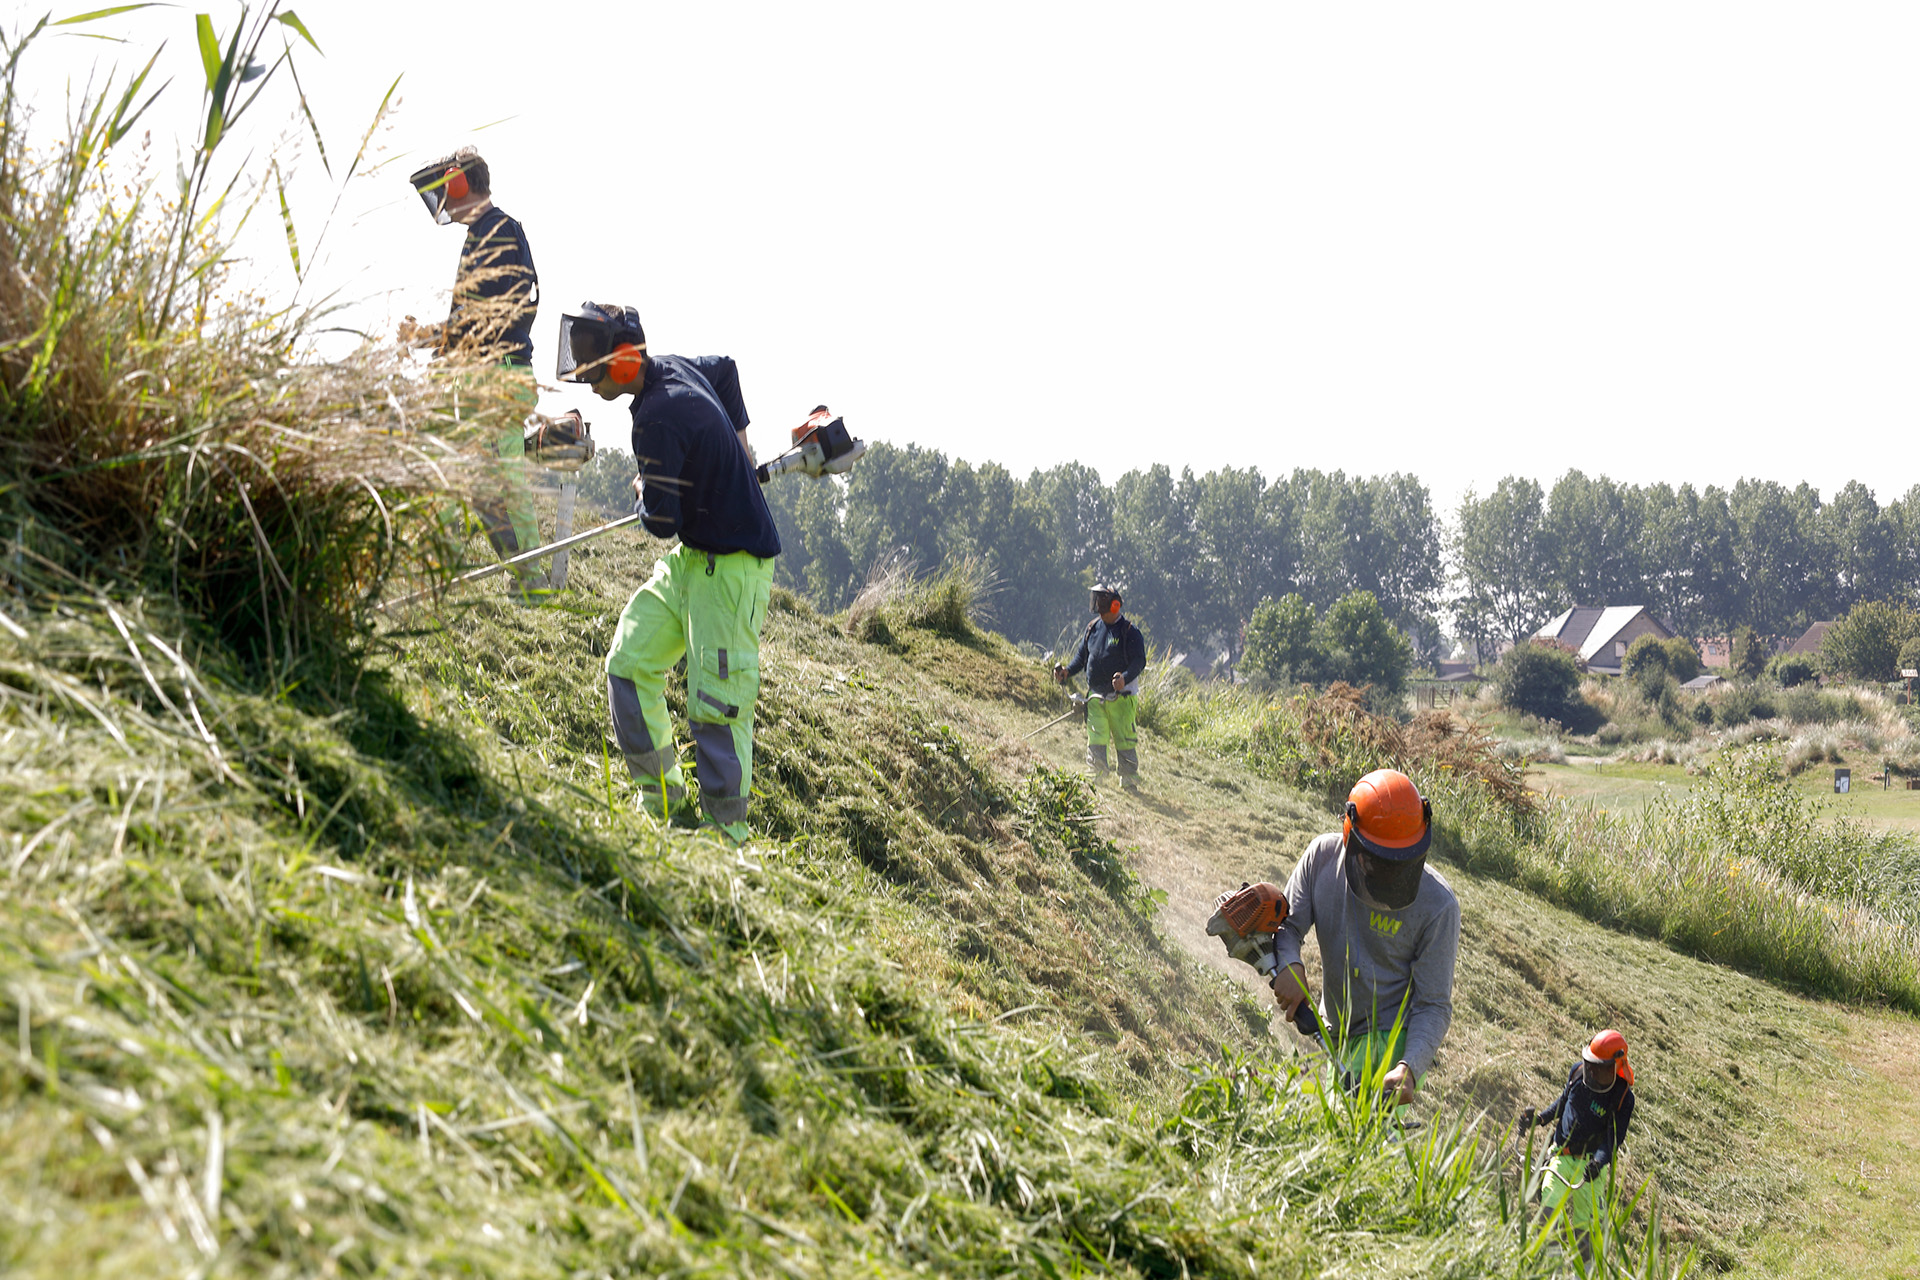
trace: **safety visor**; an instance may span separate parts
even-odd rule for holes
[[[613,325],[599,316],[572,314],[563,314],[560,321],[556,376],[561,381],[590,384],[605,375],[605,363],[615,346]]]
[[[1590,1064],[1601,1065],[1616,1065],[1620,1062],[1625,1060],[1626,1054],[1624,1050],[1619,1051],[1611,1058],[1603,1057],[1595,1053],[1590,1045],[1583,1048],[1581,1054],[1583,1061]]]
[[[431,165],[414,173],[409,179],[426,208],[437,224],[446,225],[451,223],[452,217],[448,207],[448,183],[456,170],[446,165]]]
[[[1119,597],[1108,591],[1095,590],[1090,592],[1090,608],[1096,614],[1105,614]]]
[[[1423,823],[1417,835],[1398,840],[1384,838],[1377,836],[1369,837],[1353,814],[1349,813],[1349,823],[1352,839],[1358,847],[1374,857],[1393,862],[1404,862],[1423,857],[1430,848],[1432,836],[1431,806],[1423,800]]]

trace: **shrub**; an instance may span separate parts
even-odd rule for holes
[[[1736,678],[1748,680],[1756,679],[1763,674],[1769,655],[1765,644],[1750,626],[1742,624],[1733,629],[1730,673]]]
[[[1623,664],[1623,674],[1629,677],[1640,677],[1653,670],[1664,676],[1670,669],[1670,657],[1662,640],[1655,636],[1648,634],[1635,639],[1628,649]]]
[[[1497,667],[1493,680],[1503,705],[1545,720],[1556,721],[1571,732],[1588,733],[1598,727],[1596,711],[1579,696],[1580,673],[1573,655],[1558,647],[1526,641],[1505,653]]]
[[[1296,593],[1260,604],[1248,624],[1243,661],[1249,672],[1279,685],[1344,683],[1369,689],[1368,702],[1380,711],[1398,710],[1413,662],[1411,644],[1387,619],[1376,597],[1369,591],[1354,591],[1334,603],[1321,618],[1316,619],[1311,604]]]
[[[1831,628],[1821,642],[1820,660],[1829,672],[1870,681],[1889,681],[1897,679],[1901,654],[1910,641],[1920,637],[1920,616],[1904,604],[1888,601],[1862,601]]]
[[[1903,670],[1920,670],[1920,635],[1916,635],[1903,645],[1898,656],[1898,667]]]
[[[1702,661],[1692,642],[1684,637],[1676,636],[1663,641],[1663,647],[1666,654],[1668,669],[1676,681],[1683,683],[1697,677],[1703,668]]]
[[[1277,600],[1265,600],[1255,610],[1248,624],[1242,663],[1250,673],[1260,675],[1278,685],[1319,682],[1321,675],[1321,655],[1315,644],[1316,617],[1312,605],[1297,593],[1290,593]]]
[[[1813,659],[1804,654],[1783,653],[1775,656],[1767,665],[1766,675],[1783,688],[1791,688],[1814,681],[1819,674],[1817,666]]]
[[[1753,686],[1738,686],[1726,692],[1714,707],[1715,722],[1722,729],[1734,728],[1756,719],[1772,719],[1776,714],[1774,705],[1766,691]]]

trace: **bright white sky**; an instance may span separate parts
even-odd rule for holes
[[[1920,480],[1914,354],[1920,339],[1919,9],[1909,4],[1194,4],[427,4],[299,0],[325,58],[302,48],[302,75],[338,170],[396,74],[404,104],[377,140],[387,167],[348,188],[314,279],[356,301],[355,322],[386,331],[401,313],[440,318],[462,232],[432,225],[404,180],[416,165],[471,141],[493,164],[496,201],[525,224],[544,283],[535,369],[550,378],[557,314],[587,296],[636,304],[655,350],[736,356],[763,457],[816,401],[827,402],[864,436],[1027,469],[1078,458],[1109,479],[1145,464],[1414,471],[1449,513],[1462,490],[1516,471],[1549,480],[1571,466],[1630,480],[1728,484],[1744,473],[1833,490],[1857,476],[1888,502]],[[157,148],[194,128],[199,80],[190,6],[110,19],[143,50],[164,35],[177,81],[150,116]],[[65,38],[27,65],[39,87],[130,49]],[[332,198],[311,148],[302,160],[296,217],[310,252]],[[585,407],[605,438],[624,440],[624,415],[570,388],[547,403]],[[262,216],[261,271],[285,272],[276,225]],[[286,126],[293,99],[283,94],[261,122]]]

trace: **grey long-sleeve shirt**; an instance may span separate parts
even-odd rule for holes
[[[1328,1028],[1345,1027],[1349,1036],[1391,1030],[1405,998],[1406,1060],[1417,1078],[1427,1072],[1452,1020],[1451,993],[1460,932],[1460,909],[1453,891],[1430,865],[1425,869],[1413,903],[1398,911],[1368,904],[1350,888],[1340,833],[1323,834],[1310,844],[1283,888],[1291,913],[1276,935],[1276,951],[1282,965],[1298,962],[1308,928],[1317,928],[1324,972],[1321,1012]]]

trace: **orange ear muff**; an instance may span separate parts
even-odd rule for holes
[[[645,355],[642,349],[630,343],[620,343],[614,350],[607,362],[607,375],[613,382],[624,385],[632,382],[640,376]]]
[[[447,196],[450,201],[466,199],[470,193],[470,184],[464,171],[456,165],[448,169],[445,185]]]

